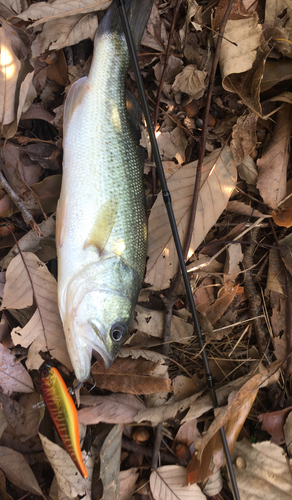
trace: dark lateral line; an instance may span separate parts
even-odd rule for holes
[[[192,293],[188,277],[181,244],[174,215],[172,207],[171,198],[167,185],[155,135],[141,75],[139,67],[135,48],[123,0],[116,0],[118,6],[131,60],[135,74],[138,88],[143,110],[145,117],[153,153],[162,190],[163,199],[166,207],[171,228],[182,273],[190,308],[194,323],[194,328],[202,355],[202,358],[208,386],[214,407],[215,408],[219,407],[214,385],[213,378],[210,370],[208,358],[204,346],[204,342]],[[239,492],[226,437],[223,426],[220,430],[220,434],[225,455],[227,466],[229,473],[235,499],[240,500]]]

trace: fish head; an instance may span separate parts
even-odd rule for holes
[[[90,279],[86,279],[83,272],[83,280],[79,277],[71,283],[67,295],[67,303],[66,312],[63,322],[69,354],[77,379],[82,382],[86,381],[90,375],[92,353],[102,363],[104,367],[109,368],[114,360],[120,348],[127,338],[129,324],[136,304],[139,288],[135,272],[127,266],[116,265],[112,262],[111,274],[106,281],[105,276],[101,276],[101,268],[99,275],[93,280],[92,269]],[[122,277],[115,267],[123,272]]]

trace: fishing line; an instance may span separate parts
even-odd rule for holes
[[[146,121],[156,167],[162,190],[163,199],[166,207],[175,245],[183,278],[191,312],[194,324],[194,328],[200,348],[202,352],[202,357],[207,383],[214,407],[215,408],[219,407],[208,359],[205,349],[205,345],[200,326],[191,288],[188,277],[181,244],[171,202],[171,197],[167,185],[155,135],[141,75],[135,49],[125,7],[123,0],[116,0],[118,6],[131,60],[135,75],[144,114]],[[235,499],[240,500],[238,488],[224,428],[220,428],[220,434],[225,455],[227,467],[229,473]]]

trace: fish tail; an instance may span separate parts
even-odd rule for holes
[[[146,25],[151,11],[154,0],[124,0],[124,4],[127,12],[130,26],[136,50],[139,48]],[[101,22],[96,34],[96,38],[102,37],[105,33],[117,33],[121,35],[124,33],[117,2],[113,0],[104,17]]]

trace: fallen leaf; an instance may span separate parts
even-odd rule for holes
[[[282,448],[270,442],[264,442],[252,444],[244,438],[242,441],[236,443],[233,454],[233,459],[236,465],[234,469],[241,500],[251,500],[251,498],[262,498],[264,494],[265,500],[288,500],[291,498],[292,480],[290,472],[290,468]]]
[[[90,13],[83,15],[71,15],[68,17],[62,17],[47,22],[32,44],[32,57],[35,59],[45,52],[47,49],[52,50],[59,50],[65,47],[77,44],[78,43],[86,37],[93,39],[98,25],[98,19],[96,14]],[[63,6],[66,2],[61,2]]]
[[[106,438],[101,449],[100,456],[100,476],[103,486],[103,500],[119,500],[119,483],[120,461],[122,434],[122,425],[115,425]]]
[[[229,282],[235,282],[238,275],[241,271],[239,264],[242,263],[243,257],[243,253],[241,248],[241,244],[233,244],[228,246],[226,253],[226,258],[224,270],[224,279],[225,283]]]
[[[181,425],[177,433],[173,442],[172,448],[174,452],[176,450],[176,446],[178,443],[182,443],[188,445],[186,446],[190,447],[195,444],[201,438],[201,434],[198,429],[197,426],[197,419],[193,419]]]
[[[11,496],[6,492],[6,482],[4,473],[0,469],[0,494],[1,500],[13,500]]]
[[[203,493],[208,497],[214,497],[219,494],[223,487],[223,480],[222,476],[221,469],[217,469],[209,479],[206,485],[203,489]]]
[[[271,213],[271,215],[275,223],[279,226],[289,228],[292,226],[292,207],[290,207],[285,210],[281,210],[277,211],[273,210]]]
[[[185,150],[188,144],[186,139],[183,134],[181,128],[177,127],[170,132],[160,133],[157,137],[157,142],[162,160],[166,161],[175,158],[180,165],[185,162]]]
[[[90,478],[83,479],[72,460],[67,451],[51,441],[43,434],[39,431],[39,436],[41,440],[43,448],[49,462],[54,470],[58,484],[62,492],[70,499],[74,499],[79,495],[84,495],[86,492],[86,488],[90,491],[91,483],[94,461],[94,456],[86,457],[85,451],[82,452],[83,460],[86,460],[86,468]]]
[[[185,468],[177,465],[170,465],[168,466],[158,467],[157,470],[152,471],[150,478],[150,487],[154,500],[202,500],[207,498],[204,495],[198,485],[194,484],[190,485],[187,484],[187,472]]]
[[[131,330],[137,329],[150,335],[161,338],[163,334],[164,312],[160,311],[151,310],[139,305],[136,305],[134,316],[130,325]],[[170,341],[187,344],[193,336],[193,326],[177,316],[173,316],[170,328]]]
[[[6,270],[13,258],[19,253],[18,246],[19,246],[22,252],[33,252],[41,261],[46,262],[56,257],[55,234],[55,229],[56,225],[54,217],[53,215],[39,224],[40,229],[44,236],[39,237],[34,230],[31,230],[27,233],[18,241],[18,245],[14,244],[14,245],[6,256],[0,261],[1,269]]]
[[[204,435],[200,444],[200,449],[198,453],[198,458],[201,462],[204,450],[211,438],[213,438],[220,428],[227,424],[226,434],[230,449],[232,449],[244,422],[248,414],[259,389],[275,382],[275,375],[277,380],[279,373],[278,369],[281,363],[276,361],[263,371],[252,377],[244,384],[226,408],[220,409],[217,415]],[[216,463],[216,467],[220,467],[223,463]],[[221,455],[223,459],[222,452]]]
[[[232,140],[230,146],[234,159],[237,165],[242,163],[253,150],[255,149],[257,142],[256,130],[258,117],[255,113],[251,113],[247,116],[240,116],[237,120],[236,126],[234,125],[232,133]]]
[[[80,401],[85,407],[78,411],[79,422],[89,426],[101,422],[116,424],[128,424],[133,422],[135,417],[139,411],[145,408],[145,405],[139,399],[132,395],[122,394],[112,394],[109,396],[81,396]]]
[[[252,157],[248,155],[245,158],[237,167],[238,171],[240,177],[245,180],[248,184],[255,185],[257,180],[258,173],[256,165]]]
[[[1,23],[0,32],[1,58],[0,85],[0,122],[4,125],[10,124],[15,119],[15,104],[17,84],[21,63],[13,51],[12,44],[7,32],[7,24],[4,20],[5,25]]]
[[[290,458],[292,454],[292,412],[290,412],[288,416],[284,425],[284,430],[285,440],[289,456]]]
[[[22,454],[4,446],[0,446],[0,467],[9,481],[17,486],[22,489],[31,493],[44,497],[36,479],[31,469]]]
[[[139,472],[137,472],[137,468],[136,467],[123,471],[122,470],[119,474],[119,500],[128,500],[133,497],[132,496],[135,490],[136,483],[139,476]]]
[[[257,161],[258,169],[258,175],[257,186],[265,203],[272,208],[276,209],[281,201],[286,195],[286,183],[287,169],[289,158],[289,150],[292,116],[292,105],[287,105],[278,111],[273,137],[261,158]]]
[[[254,12],[253,15],[243,19],[228,19],[222,40],[219,59],[222,78],[223,87],[227,90],[238,93],[246,105],[254,112],[261,114],[261,107],[259,101],[259,87],[264,67],[265,58],[268,52],[267,43],[265,43],[265,47],[261,47],[262,35],[262,26],[258,22],[258,15]]]
[[[183,375],[178,375],[172,380],[173,390],[176,402],[180,401],[186,398],[191,396],[196,392],[198,388],[198,384],[191,378],[187,377]]]
[[[236,296],[239,290],[239,285],[237,285],[228,290],[225,286],[221,291],[222,293],[218,294],[218,297],[213,304],[208,307],[205,312],[207,317],[211,324],[211,325],[215,325],[223,315],[232,302]]]
[[[82,14],[105,9],[109,6],[110,2],[105,0],[96,0],[93,5],[92,0],[55,0],[50,4],[43,2],[38,2],[40,3],[30,5],[25,11],[18,15],[18,18],[27,21],[38,20],[29,26],[32,27],[37,26],[44,23],[57,20],[57,19],[78,14]]]
[[[258,416],[259,421],[262,422],[262,429],[268,432],[271,436],[271,442],[279,445],[285,443],[284,430],[284,425],[287,418],[292,409],[291,405],[290,407],[286,408],[282,410],[268,413],[264,413],[259,415]]]
[[[284,60],[278,61],[270,60],[266,61],[262,78],[260,85],[260,91],[264,92],[268,90],[279,83],[283,81],[290,80],[292,76],[292,60]]]
[[[242,202],[234,200],[228,202],[226,209],[229,212],[241,215],[245,215],[249,217],[262,218],[266,218],[270,217],[269,215],[261,213],[261,212],[255,209],[243,202]]]
[[[202,178],[194,231],[189,252],[194,252],[227,205],[228,200],[236,182],[236,170],[230,149],[224,146],[224,150],[216,150],[204,159]],[[170,280],[177,271],[178,260],[165,206],[161,192],[159,193],[151,211],[148,226],[149,233],[148,244],[148,260],[145,280],[156,289],[160,289],[168,285]],[[195,179],[197,161],[184,166],[169,179],[168,186],[172,199],[173,208],[181,241],[183,241],[187,229]]]
[[[182,92],[187,94],[195,100],[200,99],[204,95],[208,82],[207,78],[208,74],[205,70],[199,70],[196,65],[192,64],[185,67],[175,78],[172,88],[174,92]]]
[[[38,369],[43,361],[39,354],[40,350],[45,351],[48,349],[54,351],[54,358],[57,359],[69,369],[72,370],[72,366],[68,354],[57,302],[57,284],[55,279],[44,264],[33,254],[25,251],[22,256],[18,255],[10,263],[7,270],[2,309],[20,309],[32,304],[34,296],[37,303],[37,309],[28,323],[22,328],[18,327],[13,329],[11,335],[15,345],[19,344],[25,347],[30,346],[27,359],[26,364],[29,369]]]
[[[171,382],[170,378],[163,378],[152,376],[157,364],[142,358],[135,359],[127,358],[122,359],[117,357],[110,369],[102,368],[99,364],[95,364],[90,371],[95,378],[97,387],[115,392],[134,394],[148,394],[172,391]]]
[[[0,384],[4,393],[5,394],[9,395],[15,392],[20,392],[29,393],[34,391],[33,383],[31,378],[27,371],[22,364],[18,362],[13,354],[0,343]]]

